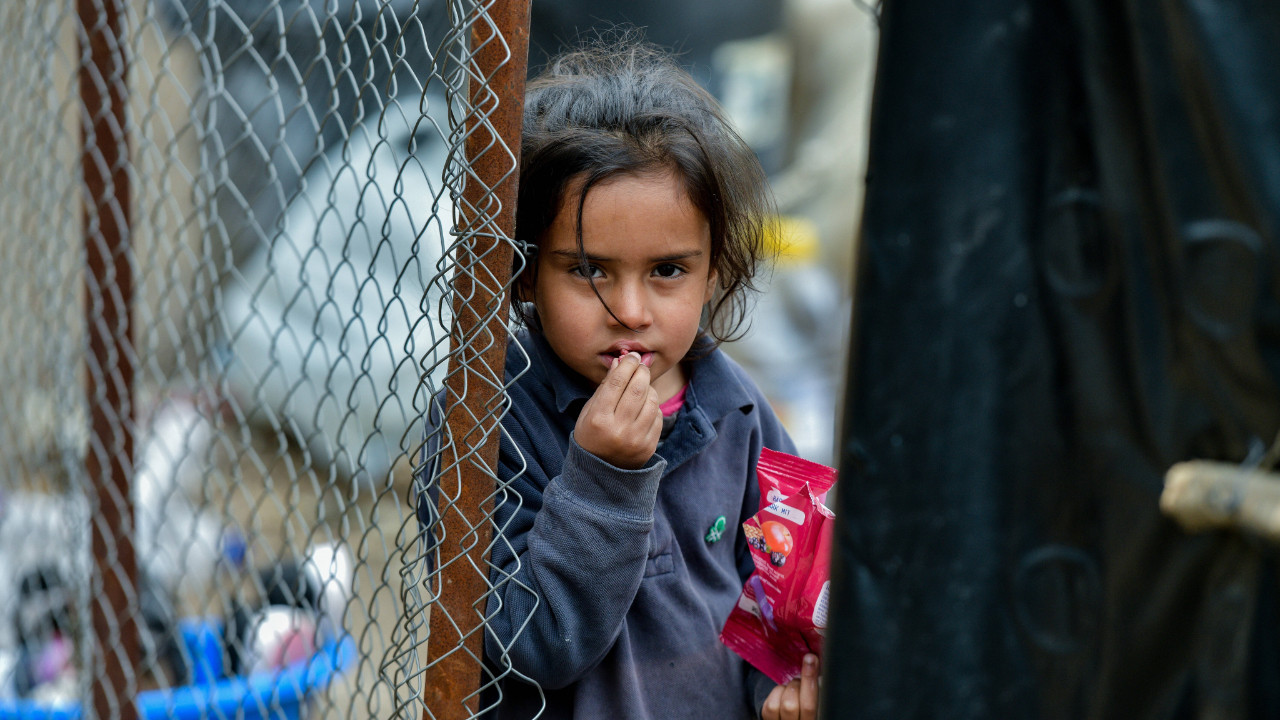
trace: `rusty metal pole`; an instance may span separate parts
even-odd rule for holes
[[[133,404],[134,356],[131,324],[132,276],[130,262],[130,221],[129,150],[126,130],[127,74],[127,49],[122,32],[125,0],[78,0],[82,64],[78,72],[81,98],[82,168],[85,195],[84,222],[86,254],[87,394],[90,434],[85,463],[87,479],[96,498],[91,522],[93,567],[91,667],[101,667],[103,675],[91,677],[93,712],[97,720],[136,720],[140,652],[136,610],[137,567],[132,539],[133,515],[129,491],[133,464]]]
[[[518,175],[517,171],[527,58],[530,0],[499,0],[474,14],[470,39],[473,59],[465,153],[471,170],[458,208],[467,241],[455,249],[453,348],[446,384],[445,423],[454,442],[445,450],[439,483],[441,592],[437,607],[445,612],[431,622],[424,718],[459,720],[476,716],[482,668],[485,599],[489,590],[485,554],[492,538],[487,519],[491,514],[499,446],[498,411],[503,401],[503,375],[507,337],[506,326],[510,298],[505,289],[510,278]]]

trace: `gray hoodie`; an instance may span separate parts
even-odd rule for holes
[[[758,510],[759,494],[754,468],[762,446],[794,454],[793,443],[757,388],[738,365],[718,350],[691,363],[684,407],[653,458],[640,470],[622,470],[578,447],[571,435],[578,413],[595,387],[564,365],[537,333],[524,333],[511,343],[506,364],[512,405],[504,423],[499,474],[510,488],[498,496],[497,523],[504,530],[493,554],[495,592],[487,607],[491,618],[486,646],[488,670],[503,677],[497,718],[565,718],[714,718],[721,720],[756,717],[773,683],[722,645],[717,637],[753,566],[740,525]],[[727,525],[721,540],[708,542],[708,531],[722,515]]]

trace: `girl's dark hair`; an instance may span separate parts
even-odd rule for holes
[[[639,40],[634,32],[618,33],[552,59],[542,73],[528,83],[525,101],[515,237],[535,250],[557,215],[571,182],[578,177],[578,246],[582,252],[581,210],[587,194],[597,184],[619,176],[672,171],[684,184],[690,201],[710,222],[711,266],[717,272],[718,286],[703,317],[703,338],[693,347],[704,350],[740,336],[746,315],[748,292],[756,289],[752,281],[763,259],[766,224],[773,218],[773,205],[765,175],[753,151],[730,126],[714,98],[663,51]],[[532,298],[537,262],[531,262],[517,280],[516,299],[522,321],[536,329],[538,319],[524,304]]]

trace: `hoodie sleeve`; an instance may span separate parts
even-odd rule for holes
[[[495,588],[486,605],[490,620],[485,649],[491,661],[502,667],[509,666],[548,690],[571,685],[598,664],[618,638],[645,571],[658,487],[666,462],[657,454],[640,470],[620,470],[583,449],[571,438],[559,472],[553,474],[546,469],[548,448],[558,446],[539,417],[526,416],[514,409],[504,423],[499,475],[506,485],[498,490],[495,520],[499,531],[492,554],[491,580]]]

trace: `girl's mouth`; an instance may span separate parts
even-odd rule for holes
[[[622,349],[618,350],[612,349],[606,352],[597,355],[606,368],[611,368],[614,361],[630,353],[634,352],[640,356],[641,363],[647,367],[651,367],[654,359],[655,353],[651,351],[635,349],[637,350]]]

